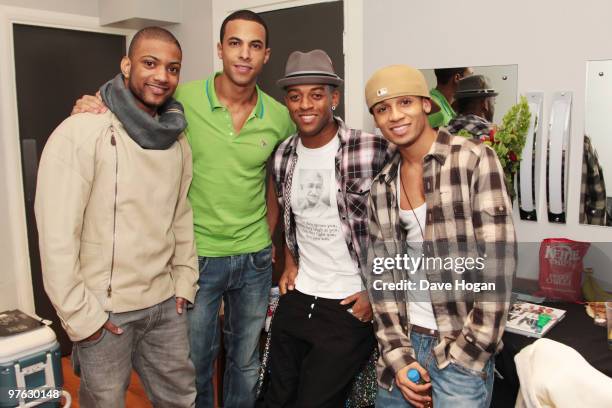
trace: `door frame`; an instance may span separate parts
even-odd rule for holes
[[[20,24],[110,34],[126,35],[126,49],[135,31],[131,30],[104,27],[100,26],[99,18],[72,14],[5,6],[0,6],[0,177],[5,177],[7,192],[7,202],[8,214],[0,216],[6,216],[8,223],[6,230],[11,248],[6,251],[13,258],[3,263],[7,273],[13,275],[18,309],[28,313],[35,313],[35,309],[28,242],[19,132],[13,33],[13,24]]]
[[[343,36],[344,70],[345,74],[344,83],[344,92],[345,120],[348,126],[360,129],[364,128],[367,111],[365,107],[364,90],[364,65],[363,50],[364,0],[343,0],[344,31]],[[331,2],[340,0],[212,0],[212,16],[213,66],[216,71],[222,70],[222,65],[217,55],[216,46],[219,40],[219,31],[223,19],[232,12],[241,9],[248,9],[258,13],[315,4]]]

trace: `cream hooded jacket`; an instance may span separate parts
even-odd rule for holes
[[[120,122],[110,111],[102,115],[78,114],[66,119],[51,135],[44,149],[39,166],[35,206],[44,286],[70,338],[75,341],[89,337],[107,322],[108,312],[125,312],[146,308],[164,301],[173,296],[182,297],[193,303],[197,288],[198,270],[194,242],[192,212],[187,195],[192,176],[191,150],[183,134],[168,150],[144,150],[130,138]]]

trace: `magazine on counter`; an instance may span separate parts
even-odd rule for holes
[[[513,304],[510,308],[506,325],[506,331],[531,337],[541,338],[565,316],[566,312],[565,310],[554,308],[548,306],[519,301]]]
[[[0,312],[0,337],[5,337],[10,336],[39,328],[44,324],[44,322],[36,319],[18,310],[12,310],[8,311]]]

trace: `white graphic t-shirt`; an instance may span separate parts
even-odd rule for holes
[[[299,253],[299,265],[295,289],[309,295],[332,299],[342,299],[363,289],[358,268],[350,257],[340,221],[336,197],[335,156],[340,144],[338,137],[334,137],[328,144],[319,148],[311,149],[304,147],[300,139],[297,149],[298,158],[293,175],[291,197],[291,204],[296,224],[296,235]]]

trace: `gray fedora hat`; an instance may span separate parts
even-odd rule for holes
[[[463,78],[459,81],[455,95],[455,99],[475,98],[484,97],[491,97],[499,95],[495,90],[491,88],[489,80],[484,75],[472,75]]]
[[[314,84],[321,84],[337,86],[341,85],[343,81],[334,71],[331,59],[325,51],[318,49],[307,52],[295,51],[288,57],[285,70],[285,76],[281,79],[277,81],[277,85],[282,88],[286,88],[293,85]]]

